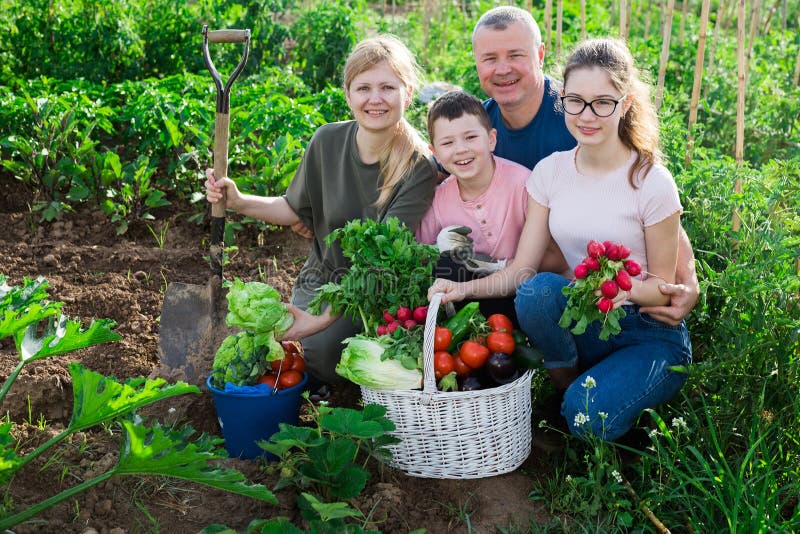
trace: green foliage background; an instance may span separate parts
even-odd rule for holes
[[[127,0],[0,0],[0,15],[9,29],[0,38],[0,180],[18,180],[35,193],[35,219],[46,223],[74,210],[101,208],[123,233],[135,221],[173,216],[176,209],[202,223],[205,207],[199,186],[203,168],[210,166],[215,94],[201,54],[201,27],[252,29],[251,60],[232,90],[230,173],[244,191],[279,195],[290,181],[312,132],[321,124],[350,117],[340,86],[341,66],[355,41],[377,32],[395,32],[415,52],[430,81],[452,82],[482,97],[470,51],[471,30],[478,16],[494,2],[428,2],[429,10],[400,1],[393,16],[390,3],[282,0],[231,1]],[[660,411],[664,421],[651,463],[645,463],[631,483],[663,520],[700,532],[726,525],[729,531],[800,531],[800,286],[797,269],[800,246],[800,87],[793,81],[800,45],[800,3],[763,2],[759,32],[752,45],[747,78],[744,162],[734,162],[737,91],[735,2],[727,2],[723,27],[714,38],[718,2],[712,2],[702,91],[691,162],[686,163],[689,104],[699,29],[700,0],[691,0],[685,21],[676,5],[661,115],[663,150],[683,196],[683,224],[694,246],[703,293],[689,321],[696,355],[684,396]],[[629,44],[648,79],[656,81],[662,42],[656,2],[633,0]],[[559,79],[559,62],[581,37],[579,1],[564,1],[562,55],[556,51],[554,26],[547,42],[546,71]],[[589,36],[616,35],[618,22],[606,3],[588,2],[586,31]],[[622,515],[611,506],[586,518],[576,509],[557,510],[580,524],[599,524],[622,529]],[[241,58],[241,47],[216,44],[211,50],[218,69],[225,76]],[[409,112],[412,122],[422,129],[425,106],[417,101]],[[690,433],[671,430],[668,418],[681,416],[690,424]],[[534,17],[543,22],[544,0],[533,1]],[[732,212],[741,215],[741,229],[733,231]],[[742,179],[742,193],[732,193],[735,180]],[[707,60],[713,41],[714,61]],[[620,509],[632,512],[630,501]]]

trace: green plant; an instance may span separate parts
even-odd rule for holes
[[[392,456],[387,446],[400,441],[387,433],[395,429],[394,425],[385,415],[387,410],[381,405],[367,405],[361,410],[330,407],[324,404],[317,407],[311,404],[314,427],[298,427],[281,423],[279,432],[273,435],[268,442],[260,442],[259,446],[280,459],[277,468],[281,476],[275,487],[276,490],[289,486],[294,486],[301,490],[309,490],[312,494],[303,496],[298,503],[305,518],[310,521],[318,520],[331,526],[344,524],[342,518],[361,516],[340,503],[328,501],[352,499],[362,492],[371,473],[366,468],[370,462],[387,462]],[[324,502],[318,501],[316,495],[321,496]]]
[[[147,224],[147,227],[151,234],[154,238],[159,249],[163,249],[166,239],[169,226],[169,221],[165,221],[161,226],[157,232],[151,225]]]
[[[241,473],[214,464],[228,455],[220,446],[222,439],[204,434],[192,440],[195,431],[188,426],[179,429],[164,427],[157,422],[149,425],[135,413],[137,409],[173,396],[199,392],[199,388],[184,383],[168,384],[162,379],[134,378],[121,382],[88,370],[76,362],[69,365],[73,392],[73,412],[68,426],[24,456],[18,455],[19,445],[12,435],[13,422],[9,421],[0,424],[0,484],[7,485],[16,473],[61,442],[80,431],[101,424],[115,423],[120,427],[123,440],[117,464],[102,474],[79,483],[25,509],[16,510],[12,504],[7,504],[0,515],[0,529],[10,528],[83,491],[116,475],[160,475],[177,477],[277,504],[274,495],[264,487],[249,484]],[[112,330],[114,323],[109,320],[96,320],[84,329],[78,321],[70,320],[60,312],[64,303],[48,301],[47,282],[42,277],[32,280],[26,278],[22,286],[9,286],[4,275],[0,275],[0,338],[13,337],[20,361],[0,389],[0,403],[25,365],[46,357],[67,353],[104,342],[119,340],[120,336]]]

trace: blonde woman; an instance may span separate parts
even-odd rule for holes
[[[394,36],[382,35],[361,41],[350,54],[344,68],[344,92],[354,120],[323,125],[315,133],[308,145],[302,161],[284,196],[264,197],[242,194],[228,177],[216,181],[211,168],[207,170],[206,192],[209,202],[219,202],[225,190],[228,209],[273,224],[306,226],[313,234],[309,256],[295,283],[290,308],[295,317],[295,324],[283,337],[302,341],[312,382],[318,385],[336,381],[335,366],[340,357],[342,340],[356,333],[358,329],[348,318],[333,316],[328,311],[317,317],[304,312],[318,287],[328,282],[335,281],[347,270],[348,265],[338,244],[326,245],[325,237],[351,220],[367,218],[383,220],[394,215],[414,229],[431,204],[437,173],[426,143],[403,116],[419,83],[419,68],[410,51]]]

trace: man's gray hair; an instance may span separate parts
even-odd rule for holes
[[[532,15],[526,10],[513,6],[500,6],[489,10],[482,15],[476,24],[473,32],[472,39],[473,45],[475,40],[475,36],[479,28],[485,27],[495,30],[504,30],[512,24],[519,21],[530,29],[533,39],[534,48],[538,48],[542,42],[540,30]]]

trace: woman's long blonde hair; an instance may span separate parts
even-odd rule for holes
[[[641,79],[627,45],[622,40],[611,38],[600,38],[581,42],[569,58],[563,72],[564,85],[573,69],[598,67],[607,73],[613,86],[623,94],[628,95],[631,105],[621,118],[618,129],[619,138],[625,146],[636,152],[636,158],[629,172],[629,183],[633,188],[637,188],[637,181],[643,180],[654,164],[661,162],[662,157],[659,147],[658,117],[650,97],[650,86]]]
[[[345,65],[343,79],[346,93],[355,77],[383,62],[387,63],[402,82],[406,88],[418,89],[421,78],[420,69],[412,54],[400,40],[390,35],[381,35],[360,41],[349,56]],[[414,127],[409,124],[405,118],[401,118],[396,127],[395,135],[391,139],[382,149],[379,156],[380,172],[383,179],[376,205],[380,208],[387,202],[394,188],[412,169],[420,159],[429,155],[428,145]]]

